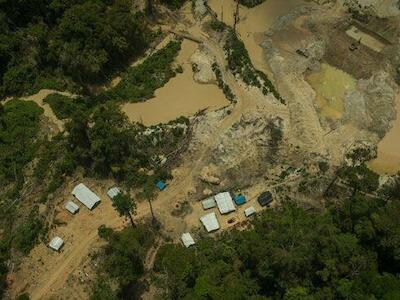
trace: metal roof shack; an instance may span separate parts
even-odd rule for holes
[[[267,192],[264,192],[259,196],[257,200],[261,206],[266,206],[270,204],[273,200],[272,195],[269,191],[265,191]]]
[[[218,221],[214,212],[212,212],[200,218],[200,220],[203,224],[208,233],[219,229],[220,227]]]
[[[68,201],[65,205],[66,206],[64,206],[66,210],[67,210],[72,214],[76,214],[79,210],[79,206],[73,202],[72,201]]]
[[[209,197],[211,198],[208,198],[202,201],[202,205],[204,210],[211,209],[209,208],[213,208],[217,205],[216,204],[214,197]]]
[[[256,211],[254,207],[252,206],[247,208],[244,210],[244,213],[247,218],[248,217],[256,213]]]
[[[219,210],[221,214],[226,214],[236,210],[236,209],[231,196],[229,192],[222,192],[224,193],[220,193],[215,196],[215,200],[217,204]]]
[[[111,200],[116,196],[121,193],[120,189],[117,187],[113,187],[111,188],[107,191],[107,195],[109,196]]]
[[[156,187],[161,191],[163,191],[167,186],[163,181],[159,180],[158,182],[157,180]]]
[[[58,236],[54,237],[51,241],[50,240],[49,247],[52,249],[56,251],[59,251],[63,245],[64,243],[62,239],[59,237]]]
[[[72,195],[78,199],[81,203],[91,210],[97,206],[100,202],[100,198],[93,192],[82,183],[81,183],[75,187],[72,192]]]
[[[181,239],[185,247],[187,247],[187,248],[195,244],[195,242],[191,235],[189,234],[191,233],[183,233],[181,237]]]

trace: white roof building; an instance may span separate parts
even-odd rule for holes
[[[248,217],[256,213],[256,211],[254,207],[252,206],[249,207],[244,210],[244,213],[247,218]]]
[[[100,202],[100,198],[93,192],[82,183],[81,183],[75,187],[72,192],[72,195],[78,199],[81,203],[91,210]]]
[[[200,220],[203,224],[208,233],[219,229],[220,227],[216,216],[214,212],[212,212],[200,218]]]
[[[212,208],[216,206],[216,203],[214,197],[209,197],[211,198],[208,198],[202,201],[203,210],[204,209],[206,210]]]
[[[116,196],[121,193],[120,189],[117,187],[113,187],[111,188],[107,191],[107,195],[111,198],[111,200]]]
[[[221,214],[226,214],[236,210],[234,203],[231,196],[229,192],[224,192],[216,195],[215,196],[215,200],[217,204],[219,210]]]
[[[191,235],[189,234],[191,233],[183,233],[181,237],[181,239],[185,247],[187,247],[187,248],[195,244],[195,242]]]
[[[64,241],[59,237],[58,236],[54,237],[51,241],[50,240],[49,247],[52,249],[56,251],[59,251],[63,245],[64,243]]]
[[[76,214],[79,210],[79,206],[73,202],[72,201],[68,201],[65,205],[64,207],[72,214]]]

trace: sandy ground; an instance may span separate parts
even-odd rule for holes
[[[316,103],[319,107],[320,113],[323,117],[327,117],[335,119],[339,119],[342,117],[343,109],[343,101],[346,91],[356,89],[356,80],[350,75],[340,70],[325,63],[322,63],[319,72],[313,72],[305,78],[316,92]]]
[[[192,116],[197,112],[204,109],[211,111],[216,110],[229,105],[229,101],[225,97],[221,89],[212,84],[199,84],[193,80],[193,73],[190,61],[191,56],[197,48],[197,43],[185,39],[182,44],[182,49],[177,58],[177,63],[183,67],[183,73],[177,75],[169,81],[166,85],[155,92],[155,97],[144,102],[136,103],[128,103],[123,105],[122,109],[131,121],[140,122],[147,126],[155,125],[161,123],[166,123],[181,116]]]
[[[384,48],[386,45],[377,39],[367,33],[364,32],[359,29],[355,26],[351,26],[346,32],[347,35],[351,37],[357,41],[359,41],[364,45],[368,47],[377,52],[381,52]]]
[[[390,130],[385,136],[378,144],[378,149],[377,158],[373,160],[369,163],[369,167],[373,170],[379,174],[383,175],[387,174],[390,175],[394,175],[398,173],[400,169],[400,120],[399,116],[400,108],[400,94],[398,94],[397,99],[397,103],[396,107],[397,113],[397,117],[393,124],[393,126]]]

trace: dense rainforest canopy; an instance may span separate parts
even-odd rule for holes
[[[31,93],[41,88],[72,89],[95,81],[100,82],[106,80],[108,75],[125,64],[127,59],[138,54],[145,48],[149,38],[149,31],[142,15],[133,11],[131,1],[125,0],[16,0],[0,0],[0,96],[15,94]]]

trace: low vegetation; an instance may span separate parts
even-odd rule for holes
[[[176,10],[182,7],[187,0],[161,0],[160,2],[168,7],[173,10]]]
[[[181,48],[181,41],[171,41],[168,45],[155,53],[148,58],[142,63],[136,66],[129,68],[127,72],[123,75],[121,82],[114,88],[99,96],[100,99],[104,102],[111,99],[127,102],[125,101],[136,102],[143,101],[153,97],[155,90],[165,85],[171,78],[175,76],[178,70],[174,70],[172,65]]]
[[[236,101],[236,97],[229,86],[223,80],[221,71],[219,68],[218,64],[214,63],[213,62],[212,68],[216,76],[218,85],[222,90],[226,98],[231,102],[235,103]]]
[[[45,103],[48,103],[58,119],[65,119],[69,118],[78,110],[85,110],[88,108],[86,103],[83,98],[74,99],[70,97],[58,93],[54,93],[47,96],[44,100]]]
[[[229,69],[236,75],[239,75],[242,80],[247,84],[251,86],[254,86],[260,89],[264,95],[271,93],[275,96],[275,98],[284,103],[284,101],[275,88],[272,83],[264,73],[258,70],[253,66],[246,48],[241,40],[239,40],[235,33],[230,29],[227,36],[226,42],[224,48],[227,55]]]
[[[247,7],[251,8],[256,6],[262,3],[267,0],[239,0],[239,3]]]

